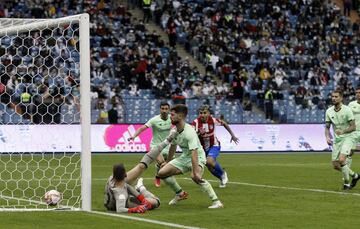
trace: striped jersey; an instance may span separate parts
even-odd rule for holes
[[[220,120],[221,119],[215,118],[210,115],[207,120],[206,122],[202,122],[201,118],[199,117],[192,122],[192,124],[195,128],[195,129],[198,134],[201,143],[204,149],[204,150],[208,150],[210,147],[215,146],[220,146],[220,143],[216,136],[215,127],[215,126],[219,126],[222,125],[222,124]]]

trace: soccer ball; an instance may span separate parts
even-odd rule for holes
[[[54,206],[58,204],[60,202],[61,198],[61,193],[56,190],[51,190],[47,192],[46,192],[44,196],[44,199],[46,203],[50,206]]]

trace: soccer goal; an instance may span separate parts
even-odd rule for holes
[[[16,19],[0,18],[0,25],[0,172],[0,210],[4,211],[13,210],[47,210],[52,209],[91,210],[91,159],[90,136],[90,69],[89,14],[84,14],[55,19]],[[44,199],[44,194],[50,190],[58,190],[61,194],[61,201],[55,206],[49,206]]]

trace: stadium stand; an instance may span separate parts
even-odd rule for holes
[[[243,78],[245,93],[250,93],[250,100],[264,108],[264,97],[266,90],[271,86],[274,90],[274,112],[280,122],[293,123],[323,122],[325,107],[329,105],[329,92],[336,87],[342,88],[348,100],[353,99],[354,88],[359,80],[360,57],[359,42],[359,22],[352,24],[347,17],[343,16],[340,8],[330,1],[313,0],[309,1],[297,0],[271,1],[222,1],[191,0],[187,1],[157,1],[154,13],[154,19],[166,30],[166,20],[172,16],[177,26],[178,42],[184,44],[188,51],[226,82],[232,83],[236,77]]]
[[[271,121],[262,113],[251,112],[251,106],[246,108],[242,105],[244,96],[263,109],[271,99],[274,119],[284,123],[295,123],[322,122],[325,108],[329,105],[329,92],[336,87],[342,87],[348,99],[352,99],[353,90],[360,77],[359,23],[351,23],[332,2],[315,0],[310,1],[294,0],[270,1],[255,0],[249,1],[209,1],[203,0],[171,1],[153,1],[153,19],[166,29],[170,17],[175,21],[177,42],[184,45],[189,52],[206,66],[207,74],[203,75],[184,58],[179,57],[175,49],[167,45],[156,33],[148,30],[142,20],[134,19],[129,11],[117,1],[47,1],[43,10],[39,10],[36,1],[23,0],[18,2],[4,1],[0,4],[0,15],[4,17],[39,18],[60,17],[86,11],[91,15],[91,49],[92,123],[108,123],[110,118],[114,121],[130,123],[142,123],[158,112],[158,105],[162,99],[171,99],[174,103],[186,102],[190,109],[189,120],[195,118],[198,106],[204,103],[210,104],[216,115],[223,114],[225,119],[232,123],[265,123]],[[74,115],[78,109],[78,87],[76,65],[79,58],[75,44],[61,43],[34,46],[30,53],[44,52],[49,49],[62,50],[62,45],[67,45],[67,52],[53,52],[54,65],[66,65],[65,72],[49,71],[31,72],[33,79],[43,86],[35,88],[27,82],[19,81],[20,74],[11,74],[14,69],[0,65],[2,75],[0,89],[2,106],[7,110],[1,114],[2,123],[30,122],[22,110],[18,110],[16,105],[26,93],[30,94],[32,104],[37,96],[52,90],[60,90],[58,101],[63,105],[54,108],[54,112],[61,112],[63,119],[56,122],[66,122],[71,119],[79,119]],[[1,39],[2,50],[10,47],[13,51],[4,56],[2,62],[9,61],[19,69],[16,61],[24,63],[27,67],[35,63],[33,55],[21,55],[21,49],[11,37]],[[7,90],[15,91],[14,101],[9,101]],[[53,77],[37,76],[36,74],[46,74]],[[65,77],[65,80],[56,81],[57,77]],[[265,94],[271,88],[271,96]],[[214,74],[222,81],[216,81]],[[50,78],[45,84],[43,78]],[[142,1],[127,1],[136,3]]]

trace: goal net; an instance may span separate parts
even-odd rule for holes
[[[89,14],[82,14],[56,19],[0,19],[0,194],[0,210],[44,210],[61,208],[91,210],[91,160],[90,137],[90,107]],[[49,206],[45,203],[44,195],[48,190],[58,190],[62,195],[62,199],[57,206]]]

